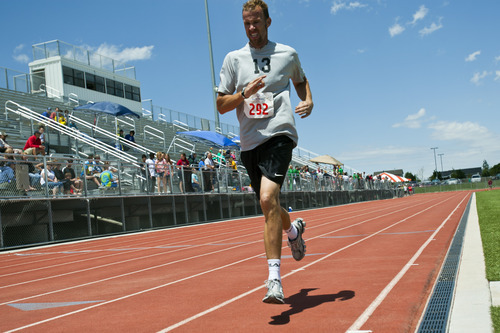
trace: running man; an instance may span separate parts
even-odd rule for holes
[[[305,255],[305,244],[302,237],[306,223],[301,219],[297,219],[291,223],[289,214],[280,204],[279,197],[281,188],[291,160],[293,148],[297,145],[298,137],[295,125],[294,114],[290,99],[290,79],[301,101],[294,111],[303,119],[311,114],[313,106],[312,96],[309,85],[295,50],[291,47],[268,40],[268,29],[271,23],[267,4],[260,0],[249,0],[243,6],[242,17],[249,43],[240,49],[229,53],[225,58],[220,75],[220,84],[218,88],[217,106],[219,113],[224,114],[236,108],[237,115],[240,125],[241,149],[241,159],[246,168],[265,217],[264,241],[269,271],[266,286],[268,290],[262,302],[268,303],[283,304],[284,300],[280,274],[282,238],[282,228],[287,233],[289,245],[295,260],[301,260]]]

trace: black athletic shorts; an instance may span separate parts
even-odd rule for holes
[[[281,135],[272,138],[262,144],[251,150],[241,152],[241,160],[247,171],[251,181],[251,185],[255,192],[259,200],[260,198],[261,179],[262,175],[281,186],[287,173],[292,156],[292,152],[295,146],[294,141],[287,136]]]

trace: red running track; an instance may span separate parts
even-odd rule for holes
[[[0,332],[169,332],[288,332],[303,329],[313,329],[318,332],[413,332],[417,326],[471,192],[449,192],[418,195],[397,199],[368,202],[291,213],[293,218],[302,217],[307,221],[306,233],[307,255],[301,262],[294,262],[287,247],[283,248],[282,275],[286,305],[263,304],[261,300],[265,293],[263,281],[267,278],[267,266],[263,249],[263,217],[258,217],[104,238],[0,254]]]

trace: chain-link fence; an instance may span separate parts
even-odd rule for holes
[[[248,175],[243,168],[234,169],[223,167],[212,169],[167,165],[159,169],[155,167],[150,171],[145,162],[129,163],[101,160],[99,156],[89,156],[88,160],[60,157],[16,155],[4,155],[0,169],[0,249],[3,249],[75,239],[219,220],[261,214],[260,206],[252,189]],[[403,194],[390,183],[368,183],[361,179],[348,179],[326,176],[294,175],[290,174],[285,179],[280,199],[282,206],[296,210],[336,205],[369,200],[386,199]]]

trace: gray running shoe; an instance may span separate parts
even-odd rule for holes
[[[285,304],[283,290],[282,288],[281,281],[277,279],[273,279],[275,280],[268,280],[265,282],[268,289],[268,290],[265,296],[262,301],[265,303],[274,304]]]
[[[288,245],[291,249],[293,258],[297,261],[299,261],[303,259],[305,255],[306,250],[306,246],[304,241],[302,237],[302,235],[305,231],[305,225],[306,225],[305,221],[301,218],[298,218],[291,223],[295,225],[296,229],[297,227],[298,234],[296,239],[292,241],[292,240],[288,239]]]

